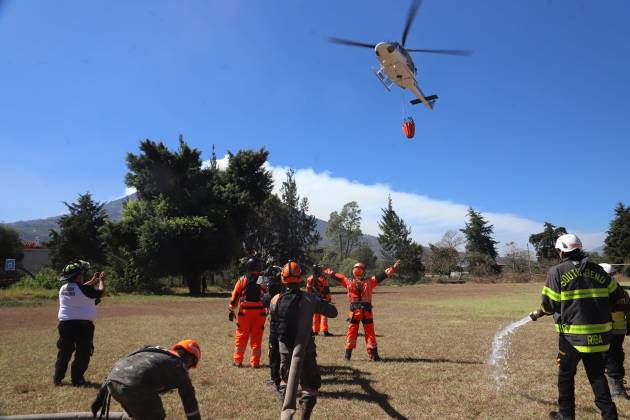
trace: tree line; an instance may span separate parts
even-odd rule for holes
[[[315,217],[309,213],[309,199],[299,195],[294,171],[289,169],[277,195],[272,193],[273,183],[271,173],[264,167],[270,153],[265,149],[240,151],[228,154],[227,168],[219,168],[214,150],[208,165],[201,160],[201,150],[190,147],[180,135],[178,150],[169,150],[162,142],[141,141],[139,154],[128,153],[125,183],[136,190],[137,199],[126,201],[120,221],[108,220],[103,203],[95,202],[89,193],[80,194],[76,202],[65,204],[69,212],[60,218],[57,230],[51,230],[49,244],[52,267],[59,269],[68,261],[75,258],[85,259],[110,270],[118,279],[117,288],[124,291],[145,291],[158,289],[161,277],[181,277],[192,295],[201,293],[203,280],[222,273],[228,278],[234,277],[241,269],[242,260],[250,255],[258,255],[269,264],[282,264],[291,258],[306,266],[317,262],[335,267],[337,271],[348,273],[356,261],[364,262],[368,270],[382,269],[397,259],[402,260],[398,277],[401,282],[418,282],[427,270],[442,275],[464,268],[475,275],[492,275],[499,271],[497,244],[493,237],[493,228],[478,211],[469,207],[465,226],[458,232],[448,230],[440,241],[428,245],[428,256],[424,255],[425,248],[411,238],[411,229],[395,211],[391,196],[382,210],[378,238],[382,255],[376,255],[367,243],[362,241],[361,210],[355,201],[344,204],[343,208],[330,214],[325,235],[331,244],[322,250],[319,246],[321,238]],[[604,255],[610,263],[630,263],[630,208],[619,202],[605,242]],[[540,264],[555,260],[554,244],[557,237],[567,231],[546,221],[542,232],[530,235],[530,240]],[[0,261],[10,257],[21,259],[23,251],[17,234],[10,228],[0,225]],[[503,262],[514,271],[523,272],[531,261],[513,242],[508,242]]]

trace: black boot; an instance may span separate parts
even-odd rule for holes
[[[612,397],[618,397],[626,400],[630,398],[626,392],[623,379],[617,379],[608,377],[608,383],[610,388],[610,392]]]
[[[346,349],[344,359],[347,360],[351,360],[352,353],[352,349]]]
[[[372,349],[368,349],[369,359],[372,361],[380,361],[382,360],[378,354],[378,352],[377,348],[370,348]]]
[[[323,334],[324,336],[329,337],[334,335],[328,331],[324,331]]]

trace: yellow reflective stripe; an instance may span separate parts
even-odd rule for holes
[[[582,353],[586,353],[603,352],[608,351],[610,347],[610,343],[606,345],[588,346],[582,346],[574,345],[573,347],[577,350]]]
[[[560,292],[560,299],[563,301],[567,300],[571,300],[583,298],[591,298],[608,297],[609,293],[608,289],[598,288],[594,289],[580,289]]]
[[[612,294],[617,288],[618,287],[618,283],[613,279],[612,278],[610,284],[609,284],[607,289],[608,289],[609,294]]]
[[[575,325],[565,325],[555,324],[555,328],[557,332],[561,333],[572,334],[585,334],[602,333],[609,332],[612,328],[612,322],[608,322],[603,324],[597,324]]]
[[[553,290],[546,286],[545,286],[542,291],[542,295],[549,297],[552,300],[559,302],[561,301],[561,294]]]

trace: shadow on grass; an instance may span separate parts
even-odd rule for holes
[[[368,377],[372,374],[347,366],[320,366],[320,370],[322,375],[322,383],[337,384],[357,385],[361,387],[362,392],[348,391],[319,391],[319,396],[323,398],[356,400],[379,404],[377,405],[390,417],[395,419],[404,420],[408,418],[399,412],[389,402],[390,397],[386,394],[378,392],[372,385],[373,381]]]
[[[455,360],[443,358],[437,358],[433,359],[429,358],[400,357],[383,357],[381,361],[383,363],[451,363],[456,364],[479,365],[484,364],[484,363],[477,361],[459,360]]]
[[[539,404],[548,406],[555,411],[557,411],[557,401],[553,400],[545,399],[524,393],[517,393],[517,395],[525,399]],[[600,414],[599,410],[593,407],[584,407],[576,407],[576,412],[586,412],[592,414]],[[619,413],[619,418],[629,418],[623,415],[623,413]],[[618,409],[619,411],[619,405],[617,402]]]

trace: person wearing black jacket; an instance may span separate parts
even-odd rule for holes
[[[558,365],[558,399],[559,411],[549,412],[550,419],[575,419],[575,377],[578,363],[582,361],[595,397],[595,402],[605,420],[616,420],[618,416],[616,406],[612,400],[604,372],[604,355],[610,348],[611,315],[612,305],[624,298],[623,289],[597,264],[590,262],[582,250],[582,243],[575,234],[565,234],[558,238],[555,246],[560,258],[560,263],[550,268],[542,294],[541,307],[532,320],[544,315],[553,315],[556,330],[559,334],[559,352],[556,360]]]
[[[286,288],[281,282],[281,267],[272,265],[263,272],[259,281],[266,290],[266,292],[262,299],[264,307],[268,309],[271,301],[273,297],[284,292]],[[277,333],[274,328],[270,328],[269,337],[269,352],[268,352],[270,371],[270,379],[269,383],[274,385],[277,391],[280,385],[280,353]]]
[[[194,388],[189,377],[188,370],[197,366],[201,356],[201,350],[196,340],[187,339],[177,343],[169,349],[153,346],[145,346],[127,355],[116,362],[91,407],[93,415],[97,416],[98,411],[108,406],[106,399],[108,394],[120,403],[129,416],[136,420],[163,420],[166,416],[159,394],[173,389],[177,389],[183,404],[186,418],[190,420],[201,420],[200,414]]]
[[[105,276],[103,272],[95,273],[90,281],[86,281],[87,272],[91,266],[88,262],[81,260],[74,260],[67,264],[60,275],[59,280],[67,283],[60,288],[59,295],[58,329],[59,337],[57,344],[58,352],[55,365],[55,371],[53,381],[55,385],[61,385],[66,373],[68,365],[73,353],[76,353],[71,369],[72,386],[82,386],[86,384],[84,374],[88,367],[93,350],[94,321],[96,317],[96,306],[105,293]],[[97,282],[98,286],[94,287]]]

